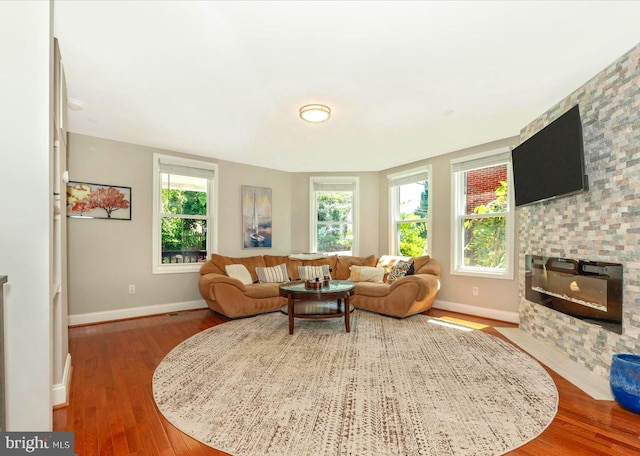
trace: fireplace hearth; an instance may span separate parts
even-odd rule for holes
[[[622,264],[532,255],[526,255],[525,290],[526,299],[552,309],[622,335]]]

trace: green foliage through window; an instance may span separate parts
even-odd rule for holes
[[[177,216],[167,215],[161,217],[161,237],[163,257],[163,262],[169,262],[170,258],[166,253],[175,252],[195,252],[206,251],[207,222],[199,218],[192,218],[188,216],[207,216],[207,192],[172,189],[162,189],[162,213],[167,214],[173,214]]]
[[[428,232],[426,219],[429,217],[428,196],[429,190],[427,181],[400,186],[398,193],[400,200],[400,218],[401,222],[396,223],[399,239],[399,254],[404,256],[415,257],[427,254],[428,250]],[[414,201],[419,204],[411,212],[404,212],[402,208]],[[419,199],[415,197],[419,191]]]
[[[473,213],[482,217],[469,218],[464,221],[464,265],[469,266],[495,268],[506,268],[507,257],[506,238],[506,215],[498,215],[505,213],[508,207],[508,190],[506,181],[501,181],[495,192],[495,199],[487,204],[481,204],[473,209]]]
[[[353,219],[352,215],[353,207],[353,192],[328,191],[317,191],[316,196],[317,218],[317,252],[351,252],[353,243]]]

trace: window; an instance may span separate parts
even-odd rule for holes
[[[425,255],[430,252],[430,241],[431,223],[430,210],[431,204],[430,183],[431,165],[424,167],[388,176],[389,181],[390,207],[390,252],[395,255],[414,257]]]
[[[201,263],[205,262],[216,248],[215,204],[217,175],[217,165],[212,163],[154,154],[153,226],[152,240],[153,244],[153,273],[193,272],[199,270]]]
[[[491,277],[513,278],[513,209],[511,181],[510,151],[478,156],[452,161],[453,228],[452,273],[457,274],[481,275]]]
[[[348,255],[357,255],[358,197],[358,187],[359,181],[357,177],[311,177],[310,184],[310,213],[311,217],[310,224],[310,251]]]

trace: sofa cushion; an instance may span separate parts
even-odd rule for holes
[[[246,257],[229,257],[216,254],[212,254],[211,259],[212,263],[224,273],[226,274],[226,265],[235,264],[244,264],[251,275],[253,283],[258,280],[255,270],[256,267],[265,267],[266,265],[262,255]]]
[[[321,265],[317,266],[300,266],[298,269],[298,274],[300,279],[305,281],[312,280],[316,278],[324,279],[324,277],[331,277],[329,265]]]
[[[385,283],[363,282],[358,282],[355,286],[355,296],[381,297],[386,296],[390,294],[390,289],[389,285]]]
[[[350,267],[355,265],[358,266],[366,266],[375,267],[377,261],[375,256],[372,255],[367,257],[347,256],[338,256],[337,259],[335,271],[332,275],[334,279],[343,280],[347,280],[351,274]]]
[[[223,264],[222,269],[218,266],[210,259],[202,264],[199,271],[200,275],[204,275],[212,273],[226,275],[226,272]]]
[[[281,264],[285,264],[287,269],[287,274],[290,280],[297,280],[298,276],[298,267],[303,264],[301,260],[297,260],[291,259],[287,256],[268,255],[264,255],[265,263],[267,267],[273,267]]]
[[[396,280],[406,275],[413,263],[412,261],[408,261],[400,260],[394,265],[389,274],[387,282],[391,284]]]
[[[256,267],[256,273],[258,277],[258,281],[261,283],[280,283],[289,281],[289,277],[286,265],[283,263],[279,265],[271,267]]]
[[[290,260],[291,259],[304,260],[311,260],[324,259],[328,257],[328,254],[324,253],[301,253],[297,254],[293,254],[289,255]]]
[[[362,266],[354,265],[350,267],[350,275],[349,280],[356,282],[369,282],[382,283],[386,272],[385,268],[366,266]]]
[[[246,285],[252,284],[253,282],[251,275],[245,266],[241,264],[233,264],[225,266],[226,275],[232,278],[239,280]]]
[[[322,257],[310,260],[306,260],[291,258],[290,256],[286,256],[264,255],[265,266],[275,266],[283,263],[287,265],[288,275],[291,280],[299,280],[299,272],[298,270],[300,266],[310,266],[329,265],[330,270],[334,270],[337,258],[337,255],[323,255]]]
[[[436,261],[432,261],[429,255],[422,256],[413,258],[415,274],[429,274],[437,276],[440,276],[440,264]]]
[[[258,283],[256,284],[252,284],[247,286],[244,294],[247,298],[262,299],[266,299],[273,298],[279,296],[279,283]]]

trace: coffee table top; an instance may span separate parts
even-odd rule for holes
[[[351,290],[355,287],[355,283],[347,280],[330,280],[329,285],[321,288],[314,289],[305,287],[305,283],[302,281],[285,283],[280,285],[279,289],[287,292],[300,293],[316,294],[333,293],[346,292]]]

